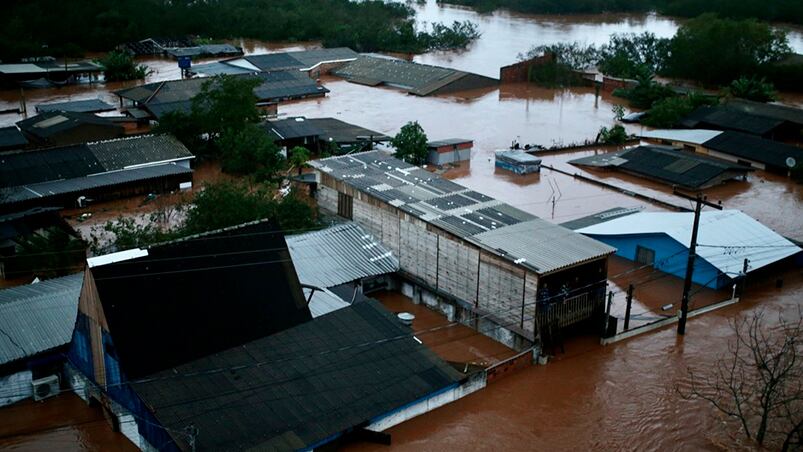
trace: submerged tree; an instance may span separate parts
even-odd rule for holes
[[[144,65],[137,65],[130,54],[116,50],[109,53],[104,57],[98,61],[104,68],[104,76],[106,81],[121,81],[141,79],[145,78],[151,71]]]
[[[420,165],[426,163],[428,154],[427,145],[428,138],[422,128],[416,120],[408,123],[402,127],[400,131],[391,141],[391,145],[396,148],[395,156],[401,159],[416,165]]]
[[[677,390],[685,398],[697,398],[707,401],[721,413],[737,423],[746,437],[754,441],[760,446],[776,448],[785,451],[803,447],[803,312],[799,308],[795,319],[789,320],[780,315],[777,326],[769,325],[762,310],[732,322],[734,338],[729,345],[729,352],[706,370],[699,372],[689,369],[689,381]]]
[[[726,91],[730,96],[761,102],[768,102],[777,100],[777,94],[772,83],[768,82],[763,78],[758,78],[754,77],[741,77],[731,82]]]

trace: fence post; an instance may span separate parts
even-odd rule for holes
[[[628,288],[626,302],[626,308],[624,324],[624,331],[627,331],[629,328],[629,322],[631,313],[631,309],[634,287],[631,283]]]
[[[608,296],[607,306],[605,311],[603,315],[603,325],[601,337],[606,337],[607,330],[608,326],[608,321],[612,303],[613,293],[612,291],[609,291]]]

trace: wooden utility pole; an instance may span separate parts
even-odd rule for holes
[[[687,195],[675,191],[674,194],[696,202],[695,206],[692,232],[689,250],[681,303],[680,317],[678,323],[678,327],[677,331],[679,335],[684,335],[688,312],[689,298],[689,294],[691,287],[694,268],[694,264],[696,257],[696,250],[700,216],[703,203],[704,204],[720,210],[723,209],[721,205],[708,202],[704,196],[699,193],[693,198]]]

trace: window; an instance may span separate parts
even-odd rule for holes
[[[353,219],[353,198],[350,196],[342,193],[338,193],[338,215],[345,218],[349,219]]]
[[[694,152],[696,151],[696,148],[694,146],[686,144],[685,145],[684,143],[683,148],[685,151]]]
[[[654,265],[655,257],[655,251],[651,249],[641,246],[637,246],[636,251],[636,262],[643,265]]]

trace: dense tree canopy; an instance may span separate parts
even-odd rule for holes
[[[427,149],[427,143],[428,139],[422,128],[416,120],[408,123],[402,127],[400,131],[391,141],[392,146],[396,148],[395,156],[410,163],[418,165],[426,163],[428,150]]]
[[[65,56],[67,50],[104,51],[124,42],[141,40],[150,37],[198,35],[217,39],[238,38],[293,41],[320,40],[327,45],[348,45],[359,51],[389,51],[420,52],[431,48],[464,46],[474,38],[472,26],[462,23],[445,26],[434,26],[430,33],[417,33],[413,25],[413,12],[406,4],[373,0],[362,1],[336,0],[110,0],[10,0],[3,3],[3,13],[0,17],[0,59],[8,61],[27,56],[42,55]]]

